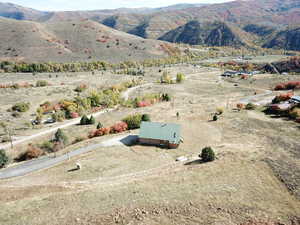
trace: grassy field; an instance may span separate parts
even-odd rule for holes
[[[125,146],[103,147],[51,168],[22,177],[0,181],[0,200],[1,204],[0,221],[6,225],[28,224],[35,225],[42,224],[65,225],[128,224],[167,225],[198,224],[229,225],[242,224],[250,220],[271,221],[288,225],[300,224],[300,169],[299,162],[300,158],[299,125],[294,122],[267,116],[259,110],[238,112],[232,109],[242,98],[270,89],[270,84],[280,82],[284,77],[276,75],[257,75],[254,82],[239,80],[219,80],[220,71],[214,69],[177,66],[168,69],[174,77],[177,72],[184,72],[187,76],[187,80],[181,84],[164,85],[155,83],[159,77],[158,68],[149,69],[143,78],[145,82],[154,82],[154,84],[135,91],[130,97],[156,92],[169,92],[173,101],[160,103],[149,107],[136,109],[120,108],[113,112],[99,116],[97,120],[108,126],[128,115],[137,112],[150,114],[152,121],[179,123],[182,127],[183,142],[177,150],[170,150],[141,146]],[[68,92],[71,96],[75,94],[72,89],[83,80],[92,86],[103,86],[121,82],[132,77],[123,75],[113,76],[107,72],[103,75],[75,74],[71,77],[60,74],[55,83],[66,82],[65,94],[60,92],[56,97],[62,97]],[[199,163],[198,155],[204,146],[210,146],[215,150],[217,157],[216,161],[209,163]],[[64,131],[71,137],[87,134],[94,126],[71,126]],[[68,147],[68,152],[80,147],[108,140],[113,136],[105,136],[85,141]],[[224,112],[216,122],[210,122],[217,107],[224,107]],[[29,94],[34,102],[45,99],[47,91],[37,91],[41,96]],[[189,163],[174,162],[178,156],[188,156]],[[76,161],[82,164],[82,170],[70,172],[75,166]],[[10,74],[2,77],[11,76],[15,79],[24,80],[24,76]],[[7,106],[1,108],[1,113],[6,114],[5,110],[13,100],[7,102]],[[21,99],[21,94],[12,94],[13,98]],[[50,92],[56,88],[52,86],[44,89]],[[284,79],[295,79],[295,76],[285,76]],[[26,135],[35,131],[27,129]],[[13,151],[21,151],[22,145]],[[137,130],[127,134],[137,134]],[[47,74],[42,74],[43,78],[47,78]],[[39,142],[50,137],[43,137]],[[180,116],[176,117],[178,111]],[[24,115],[26,119],[30,116]]]

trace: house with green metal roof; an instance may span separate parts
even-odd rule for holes
[[[169,123],[147,122],[142,122],[141,124],[139,136],[139,142],[140,144],[149,145],[153,145],[165,147],[170,148],[177,148],[179,145],[181,141],[181,126],[177,124]]]

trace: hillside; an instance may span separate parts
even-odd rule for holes
[[[282,49],[291,50],[300,51],[300,27],[295,27],[297,28],[293,28],[285,30],[280,32],[272,39],[266,43],[265,43],[263,47],[267,48],[271,48]]]
[[[168,56],[161,45],[162,42],[154,40],[146,40],[139,37],[135,36],[115,30],[95,22],[89,20],[77,22],[38,23],[26,21],[19,21],[8,19],[0,19],[0,31],[2,36],[0,46],[0,54],[3,60],[14,60],[32,62],[48,61],[57,62],[86,61],[101,60],[111,62],[116,62],[128,60],[142,60],[148,58]]]
[[[47,15],[48,13],[20,6],[15,4],[9,3],[4,3],[0,2],[0,16],[8,18],[10,18],[18,20],[37,20],[41,17]]]
[[[194,45],[218,46],[232,46],[239,47],[245,45],[245,42],[241,40],[240,36],[228,25],[224,23],[219,22],[209,23],[201,23],[197,21],[191,21],[183,26],[171,31],[159,38],[159,39],[171,42],[184,43]]]

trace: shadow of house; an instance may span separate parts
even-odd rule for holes
[[[119,141],[126,146],[132,146],[137,144],[138,142],[138,137],[139,139],[138,135],[129,135],[124,138]]]

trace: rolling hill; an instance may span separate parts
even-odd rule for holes
[[[81,21],[90,20],[99,24],[103,24],[114,29],[147,39],[158,39],[173,42],[181,42],[191,44],[197,44],[213,46],[243,46],[277,48],[284,48],[288,50],[300,50],[297,31],[292,31],[290,26],[296,26],[300,18],[300,0],[237,0],[235,1],[218,4],[181,4],[159,8],[142,8],[134,9],[124,8],[109,10],[44,12],[39,11],[8,3],[0,3],[0,16],[22,20],[31,20],[39,23],[48,30],[48,24],[65,23],[72,21]],[[196,20],[199,24],[193,24]]]
[[[284,49],[289,50],[300,51],[300,25],[299,27],[291,28],[281,31],[278,33],[277,33],[275,37],[263,45],[263,47],[268,48]]]
[[[218,22],[211,22],[201,23],[197,21],[192,21],[182,26],[171,31],[159,38],[161,40],[170,41],[168,42],[184,43],[192,45],[220,46],[232,46],[236,47],[245,46],[246,42],[241,39],[239,35],[234,31],[238,28],[233,28],[226,23]]]
[[[49,62],[93,61],[100,60],[110,62],[117,62],[129,60],[141,60],[149,58],[165,57],[169,54],[165,49],[166,46],[173,48],[172,45],[156,40],[146,40],[139,37],[115,30],[93,21],[87,20],[75,22],[67,21],[52,23],[40,23],[28,21],[20,21],[1,18],[0,23],[1,40],[0,43],[0,52],[1,60],[10,60],[32,62]]]

